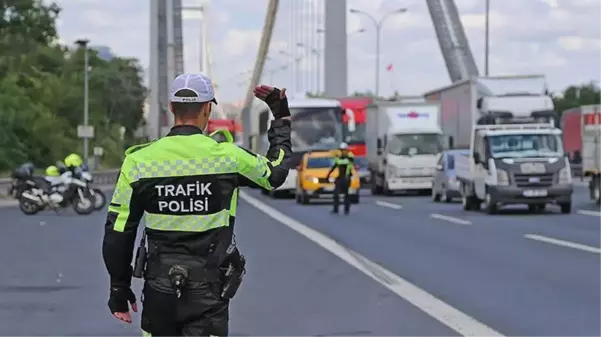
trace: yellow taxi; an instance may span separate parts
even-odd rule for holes
[[[334,158],[338,154],[338,150],[331,150],[329,151],[316,151],[305,153],[302,158],[300,163],[297,167],[296,198],[296,202],[302,204],[310,204],[310,199],[317,198],[331,198],[333,194],[335,186],[335,179],[338,175],[338,169],[334,170],[330,176],[328,181],[327,175],[334,162]],[[352,203],[359,203],[360,178],[355,166],[352,170],[352,177],[349,189],[349,195]],[[341,202],[343,197],[341,194],[339,197]]]

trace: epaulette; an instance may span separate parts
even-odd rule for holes
[[[126,156],[131,154],[137,151],[150,145],[156,141],[157,140],[153,140],[153,141],[146,143],[130,146],[125,152],[125,154]]]

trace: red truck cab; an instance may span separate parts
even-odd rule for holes
[[[217,130],[224,129],[229,131],[233,137],[235,142],[240,142],[242,135],[242,129],[241,124],[236,121],[232,119],[209,119],[206,130],[208,134],[209,134]]]

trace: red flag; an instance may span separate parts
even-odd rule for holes
[[[393,66],[392,64],[388,64],[386,67],[386,70],[390,72],[391,71],[393,70]]]

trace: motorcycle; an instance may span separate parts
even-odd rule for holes
[[[106,197],[104,193],[100,189],[96,188],[89,188],[89,191],[93,198],[94,202],[94,210],[101,210],[106,204]],[[91,173],[87,171],[82,171],[78,176],[89,185],[93,182],[93,177]]]
[[[90,192],[87,182],[69,175],[58,177],[54,184],[43,177],[32,176],[25,179],[24,183],[29,187],[21,193],[19,200],[19,206],[22,212],[27,215],[33,215],[43,210],[50,209],[55,211],[71,206],[77,214],[84,215],[92,213],[95,208],[94,199]]]

